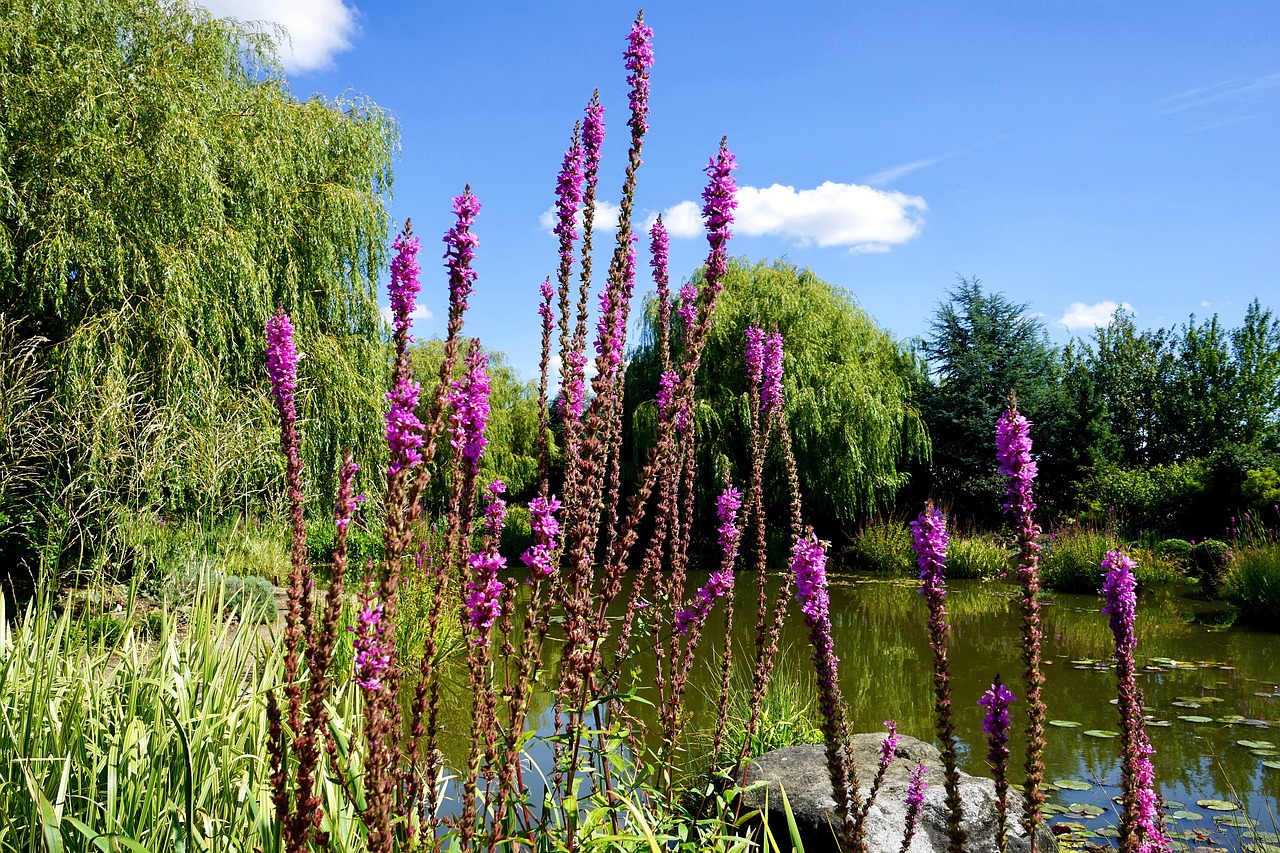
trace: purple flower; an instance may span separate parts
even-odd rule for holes
[[[945,516],[935,508],[929,506],[922,512],[917,520],[910,523],[912,538],[912,546],[917,555],[921,585],[920,593],[928,598],[935,596],[940,600],[946,595],[944,572],[947,558],[947,550],[949,542]]]
[[[577,214],[583,199],[584,165],[584,153],[579,135],[576,128],[569,148],[564,154],[562,167],[557,180],[556,195],[556,223],[552,232],[559,238],[561,275],[567,277],[573,261],[573,243],[577,238]]]
[[[829,598],[825,568],[826,564],[825,547],[812,532],[806,536],[797,537],[793,550],[792,570],[796,584],[796,595],[810,628],[816,623],[827,618],[829,609]]]
[[[987,735],[990,749],[988,760],[994,765],[1004,762],[1008,757],[1007,743],[1010,727],[1010,704],[1017,699],[1000,680],[997,676],[992,685],[977,702],[987,709],[984,717],[983,730]]]
[[[659,379],[659,387],[656,398],[659,419],[665,419],[673,410],[673,406],[676,402],[675,394],[678,388],[679,378],[675,371],[668,370],[663,372]],[[682,432],[682,425],[678,424],[676,428]]]
[[[883,723],[888,732],[881,745],[879,764],[879,772],[883,773],[892,761],[899,743],[899,737],[896,721],[887,720]]]
[[[927,773],[927,768],[921,764],[910,771],[911,780],[909,784],[908,791],[905,802],[908,810],[908,822],[912,823],[910,815],[914,813],[918,817],[919,808],[923,805],[927,788],[924,778]]]
[[[364,499],[364,495],[352,496],[352,484],[355,474],[359,472],[360,466],[353,462],[349,462],[340,469],[339,486],[335,509],[335,526],[339,532],[345,531],[349,526],[358,504]]]
[[[402,377],[386,396],[391,405],[386,417],[386,437],[390,458],[388,474],[393,476],[420,463],[422,459],[419,449],[423,446],[422,423],[415,413],[421,389],[417,382]]]
[[[730,560],[735,556],[742,531],[738,521],[738,514],[742,504],[742,493],[731,485],[725,488],[717,499],[717,517],[720,524],[718,531],[720,535],[719,543],[726,557]]]
[[[449,274],[450,298],[450,315],[460,314],[467,306],[467,299],[472,291],[477,274],[470,265],[474,259],[478,238],[470,231],[481,206],[468,185],[463,194],[453,198],[453,211],[457,221],[444,237],[447,248],[444,256]]]
[[[540,288],[541,302],[537,310],[543,321],[544,328],[548,330],[552,327],[554,318],[553,319],[552,303],[555,293],[549,279],[545,279]]]
[[[651,245],[651,266],[659,300],[664,303],[668,298],[669,278],[668,270],[669,248],[669,236],[660,214],[650,229]]]
[[[482,352],[477,342],[473,342],[466,361],[467,375],[451,384],[450,400],[453,410],[451,418],[451,447],[460,451],[462,458],[470,464],[473,473],[478,473],[480,460],[487,444],[485,430],[490,410],[489,401],[490,386],[487,370],[487,355]]]
[[[676,311],[682,319],[684,328],[685,340],[688,341],[692,339],[697,316],[697,289],[695,283],[691,280],[684,283],[679,292],[679,305]]]
[[[594,187],[594,177],[598,170],[605,133],[604,113],[606,108],[599,102],[597,93],[587,107],[584,114],[582,130],[582,141],[584,157],[584,173],[589,184]]]
[[[719,151],[704,170],[711,179],[701,195],[704,201],[703,216],[708,232],[708,240],[711,247],[707,262],[706,278],[708,285],[718,291],[721,286],[720,282],[727,270],[727,254],[725,244],[732,234],[733,212],[737,206],[736,195],[736,185],[731,172],[736,169],[735,156],[727,149],[727,140],[722,139]]]
[[[565,402],[567,415],[574,420],[580,419],[583,413],[585,389],[585,372],[586,358],[581,352],[571,351],[564,355],[566,367],[566,377],[564,381],[563,395]]]
[[[376,692],[383,687],[382,678],[390,667],[390,647],[385,637],[387,626],[384,616],[384,606],[381,602],[375,605],[367,592],[361,599],[361,609],[358,614],[356,625],[347,628],[356,635],[353,642],[354,654],[354,679],[361,688],[369,692]]]
[[[1031,424],[1023,415],[1015,410],[1009,410],[1004,413],[997,423],[996,441],[999,472],[1010,479],[1004,508],[1006,512],[1012,513],[1020,524],[1030,517],[1036,506],[1032,499],[1032,483],[1037,474],[1037,466],[1031,455],[1032,444],[1029,431]]]
[[[729,485],[717,498],[717,515],[719,522],[720,544],[724,553],[721,568],[712,574],[705,585],[696,592],[692,606],[676,613],[675,618],[677,633],[684,634],[694,622],[704,619],[718,600],[727,594],[733,587],[734,578],[732,567],[736,556],[741,533],[738,516],[742,501],[741,491]]]
[[[653,30],[644,25],[642,15],[633,25],[628,37],[628,47],[624,54],[626,68],[629,72],[627,80],[630,89],[629,102],[631,117],[628,122],[635,136],[643,135],[648,129],[647,118],[649,110],[649,97],[650,91],[649,70],[653,63],[652,39]]]
[[[732,589],[734,577],[731,569],[721,568],[711,574],[706,584],[696,592],[692,606],[676,613],[674,618],[677,633],[685,634],[694,623],[703,620],[717,601]]]
[[[283,424],[293,425],[297,420],[295,397],[297,378],[298,353],[294,341],[294,330],[289,317],[278,306],[276,312],[269,318],[265,326],[267,369],[273,395]]]
[[[473,554],[467,559],[471,572],[471,577],[466,586],[467,593],[465,603],[470,624],[473,629],[480,632],[487,632],[499,614],[499,598],[504,586],[497,578],[497,571],[506,568],[506,560],[492,548],[483,552]],[[485,642],[483,634],[474,640],[478,643]]]
[[[775,413],[781,409],[783,398],[783,336],[776,332],[766,338],[763,345],[763,376],[761,382],[761,407],[765,414]]]
[[[411,237],[402,232],[395,239],[392,246],[396,253],[390,265],[390,274],[389,293],[394,326],[397,338],[402,338],[407,342],[413,340],[407,335],[417,296],[420,291],[418,261],[419,241],[416,236]]]
[[[500,538],[505,521],[506,503],[500,496],[505,493],[506,487],[502,480],[496,479],[485,489],[485,504],[484,513],[486,533],[495,539]]]
[[[1131,654],[1136,643],[1133,629],[1136,616],[1136,580],[1132,572],[1137,567],[1134,561],[1119,551],[1109,551],[1102,561],[1101,568],[1107,571],[1101,591],[1104,602],[1102,612],[1111,616],[1110,623],[1117,645],[1117,654],[1124,650]]]
[[[765,333],[760,329],[754,326],[749,326],[746,330],[745,363],[748,380],[753,388],[759,388],[762,381],[764,365],[765,339]]]
[[[561,532],[560,524],[555,515],[561,508],[561,502],[553,495],[549,497],[538,496],[529,503],[531,526],[534,536],[534,545],[525,551],[521,558],[522,562],[536,573],[544,577],[550,576],[554,569],[554,557],[557,544],[556,538]]]

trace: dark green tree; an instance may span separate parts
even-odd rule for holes
[[[1064,439],[1069,433],[1067,413],[1070,409],[1062,380],[1062,367],[1041,320],[1028,313],[1028,304],[1011,302],[1004,294],[985,292],[979,279],[961,279],[937,310],[928,335],[919,346],[928,362],[932,381],[923,389],[923,409],[933,443],[933,490],[938,497],[953,502],[952,512],[987,524],[998,520],[1004,485],[996,470],[994,437],[996,420],[1007,406],[1011,390],[1017,393],[1019,409],[1029,418],[1040,472],[1039,500],[1060,495],[1076,477],[1074,454],[1065,452]]]
[[[794,449],[808,515],[829,530],[890,502],[906,481],[909,464],[928,457],[929,440],[910,394],[913,376],[920,370],[913,356],[856,305],[850,293],[785,260],[752,262],[734,258],[715,309],[712,328],[698,378],[697,438],[704,471],[717,472],[727,465],[738,483],[746,481],[747,382],[743,360],[746,328],[752,325],[784,335],[785,409],[794,437]],[[651,424],[658,376],[654,311],[649,310],[640,346],[630,355],[626,387],[630,447],[644,447],[647,424]]]
[[[1174,368],[1175,350],[1166,331],[1137,330],[1130,313],[1119,309],[1107,326],[1096,329],[1089,344],[1085,345],[1081,355],[1092,376],[1094,384],[1107,409],[1112,433],[1119,447],[1121,464],[1133,466],[1151,465],[1166,461],[1171,442],[1167,435],[1165,415],[1171,390],[1167,381]]]
[[[1254,299],[1249,305],[1242,326],[1230,332],[1232,367],[1231,409],[1234,415],[1233,429],[1238,430],[1238,441],[1249,444],[1262,444],[1280,452],[1280,319],[1274,318],[1270,309],[1263,310],[1258,300]]]
[[[262,324],[278,302],[292,315],[304,358],[302,380],[308,470],[318,506],[328,505],[340,447],[353,444],[367,470],[376,470],[386,342],[374,295],[389,232],[385,205],[398,133],[387,115],[366,100],[298,101],[290,95],[269,41],[181,0],[70,0],[58,3],[7,3],[0,13],[0,310],[17,324],[21,339],[43,338],[41,364],[53,371],[47,388],[60,409],[63,466],[50,476],[45,501],[56,509],[65,545],[115,507],[213,515],[252,507],[280,486],[263,366]]]

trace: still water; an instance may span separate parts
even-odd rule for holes
[[[1244,850],[1248,853],[1280,853],[1280,665],[1280,635],[1214,626],[1205,606],[1178,596],[1175,591],[1154,589],[1140,595],[1138,625],[1139,684],[1144,691],[1157,780],[1167,802],[1174,842],[1198,853]],[[1050,820],[1075,823],[1075,840],[1106,844],[1117,821],[1112,797],[1119,793],[1118,738],[1104,736],[1119,729],[1114,697],[1113,638],[1097,597],[1057,594],[1044,597],[1045,700],[1048,710],[1047,780],[1060,782],[1049,799],[1062,812]],[[930,742],[933,738],[932,653],[928,643],[925,606],[912,581],[834,573],[831,579],[831,611],[843,693],[855,731],[883,731],[882,720],[897,720],[901,732]],[[997,673],[1021,696],[1020,621],[1016,589],[1005,582],[962,581],[950,583],[947,604],[952,629],[950,656],[961,769],[987,776],[980,696]],[[712,719],[724,625],[717,609],[708,622],[687,698],[692,721]],[[806,628],[796,612],[782,631],[778,668],[804,690],[813,690]],[[745,652],[752,648],[754,580],[742,577],[734,646]],[[1014,703],[1013,763],[1023,752],[1021,704]],[[530,718],[550,725],[545,696]],[[703,583],[705,576],[694,572],[689,584]],[[637,681],[642,687],[651,676],[641,671]],[[548,649],[548,664],[556,666],[554,649]]]

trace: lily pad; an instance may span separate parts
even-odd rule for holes
[[[1263,830],[1255,829],[1242,834],[1244,837],[1261,842],[1265,842],[1273,844],[1280,844],[1280,833]]]
[[[1113,827],[1105,827],[1100,829],[1096,830],[1097,834],[1101,837],[1110,838],[1119,838],[1119,831]]]
[[[1192,709],[1200,708],[1202,706],[1199,702],[1188,700],[1178,700],[1170,702],[1170,704],[1177,707]]]
[[[1054,803],[1047,803],[1042,806],[1041,811],[1047,815],[1058,815],[1065,814],[1068,810],[1064,807]]]
[[[1146,726],[1151,727],[1168,727],[1172,725],[1171,721],[1167,720],[1150,720],[1145,723]]]
[[[1259,758],[1268,759],[1280,757],[1280,753],[1273,749],[1261,749],[1257,750],[1252,750],[1250,754]]]
[[[1229,801],[1213,799],[1196,800],[1198,806],[1214,811],[1234,811],[1239,809],[1238,805]]]
[[[1245,843],[1241,846],[1246,853],[1280,853],[1280,845],[1264,843]]]
[[[1264,760],[1260,762],[1263,766],[1271,769],[1275,769],[1280,770],[1280,761],[1276,760]]]
[[[1080,722],[1065,720],[1049,720],[1048,724],[1056,727],[1067,728],[1078,728],[1082,726]]]
[[[1196,724],[1205,724],[1213,722],[1213,719],[1208,717],[1197,715],[1180,715],[1178,719]]]
[[[1240,715],[1229,715],[1218,718],[1217,722],[1225,724],[1236,724],[1245,722],[1246,718]]]
[[[1083,734],[1091,737],[1107,739],[1119,737],[1119,733],[1111,730],[1094,729],[1084,730]]]
[[[1072,803],[1067,807],[1070,812],[1090,818],[1094,818],[1105,814],[1106,810],[1100,807],[1090,804]]]
[[[1258,821],[1250,817],[1243,815],[1227,814],[1215,816],[1214,821],[1221,826],[1252,829],[1259,825]]]
[[[1172,813],[1170,816],[1177,820],[1189,820],[1194,821],[1203,820],[1204,816],[1197,812],[1186,810],[1179,810]]]
[[[1240,746],[1253,750],[1271,750],[1275,748],[1275,743],[1267,741],[1243,740],[1239,740],[1235,742]]]
[[[1053,784],[1057,788],[1064,790],[1085,791],[1091,790],[1094,786],[1090,783],[1082,780],[1068,779],[1062,780],[1055,780]]]

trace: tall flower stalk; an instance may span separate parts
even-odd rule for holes
[[[933,677],[935,693],[935,718],[945,772],[947,820],[950,853],[961,853],[966,836],[961,827],[962,814],[957,763],[955,728],[952,710],[948,653],[950,628],[945,607],[945,570],[949,540],[945,516],[929,502],[918,518],[911,523],[912,545],[919,566],[920,592],[928,604],[930,645],[934,653]]]
[[[1119,844],[1123,853],[1168,853],[1170,846],[1158,808],[1151,757],[1154,751],[1146,734],[1142,693],[1136,684],[1135,673],[1137,640],[1135,630],[1137,599],[1136,595],[1135,562],[1119,551],[1109,551],[1101,562],[1101,568],[1107,572],[1102,588],[1103,614],[1110,614],[1110,625],[1115,641],[1118,705],[1121,731],[1122,759],[1122,811],[1119,829]]]
[[[1020,602],[1022,614],[1022,647],[1027,715],[1026,773],[1023,823],[1028,835],[1031,853],[1035,853],[1037,830],[1043,822],[1042,808],[1046,798],[1043,788],[1046,709],[1041,694],[1044,678],[1041,668],[1043,630],[1041,624],[1039,593],[1039,528],[1032,515],[1036,506],[1032,494],[1032,485],[1037,473],[1037,466],[1031,455],[1030,422],[1017,411],[1016,396],[1011,393],[1009,408],[997,422],[996,443],[999,472],[1008,478],[1004,511],[1013,517],[1018,545],[1017,572],[1022,591]]]
[[[977,702],[986,709],[983,725],[983,730],[987,737],[988,747],[987,762],[992,771],[995,784],[997,800],[997,816],[996,841],[998,853],[1005,853],[1007,846],[1007,812],[1008,772],[1010,718],[1009,709],[1012,702],[1017,700],[996,674],[991,686]]]

